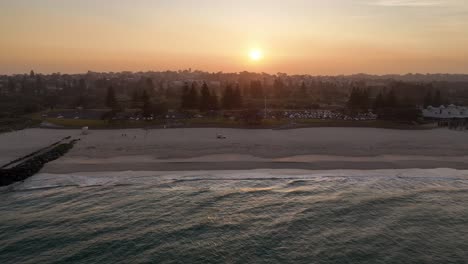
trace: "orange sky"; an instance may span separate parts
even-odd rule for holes
[[[122,0],[81,1],[63,0],[5,0],[0,3],[0,73],[23,73],[33,69],[37,72],[64,72],[109,71],[172,70],[189,68],[213,71],[254,71],[319,74],[347,74],[364,72],[373,74],[419,72],[468,73],[468,2],[460,0],[423,0],[419,1],[403,0],[332,0],[324,1],[302,0],[281,1],[277,0],[224,1],[218,0],[161,0],[157,1],[143,0],[126,1]],[[261,49],[265,57],[261,61],[253,62],[248,55],[251,49]]]

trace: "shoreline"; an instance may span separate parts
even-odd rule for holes
[[[312,163],[290,162],[228,162],[206,163],[187,162],[169,163],[138,163],[126,164],[118,163],[96,164],[84,164],[77,166],[72,166],[60,164],[47,164],[41,173],[63,174],[79,172],[111,172],[134,171],[217,171],[221,170],[226,171],[263,169],[295,169],[316,171],[317,170],[334,170],[338,169],[347,170],[369,170],[392,169],[440,169],[444,168],[449,169],[464,170],[468,170],[468,162],[438,162],[416,161],[384,162],[348,162],[339,161],[335,162],[318,162]]]
[[[393,156],[389,155],[372,157],[330,156],[309,155],[277,158],[270,159],[245,155],[238,155],[226,154],[180,159],[157,159],[150,156],[120,156],[109,158],[100,159],[80,158],[63,158],[60,160],[52,162],[46,165],[42,172],[60,174],[79,172],[138,171],[216,171],[221,170],[225,171],[267,169],[284,169],[307,170],[315,171],[320,170],[333,170],[337,169],[350,170],[408,169],[434,169],[447,168],[461,170],[468,170],[468,157],[464,156],[460,157],[409,156]]]

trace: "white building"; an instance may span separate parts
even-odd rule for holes
[[[456,106],[452,104],[446,107],[444,106],[434,107],[430,106],[425,109],[423,109],[423,118],[440,119],[464,118],[468,118],[468,107]]]

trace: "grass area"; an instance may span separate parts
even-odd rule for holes
[[[119,121],[97,120],[75,119],[66,119],[50,118],[46,118],[45,121],[55,125],[60,126],[64,128],[81,128],[86,126],[92,129],[109,129],[132,128],[141,128],[155,126],[160,126],[164,124],[164,121],[159,120],[151,121]]]
[[[20,130],[33,127],[38,127],[41,122],[40,120],[23,117],[18,117],[20,118],[0,118],[0,133],[18,130]]]

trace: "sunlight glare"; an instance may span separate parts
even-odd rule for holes
[[[257,49],[254,49],[250,51],[249,56],[252,61],[258,61],[262,59],[263,58],[263,54],[261,50]]]

